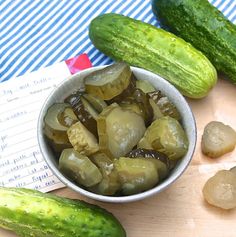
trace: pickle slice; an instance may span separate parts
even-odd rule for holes
[[[161,111],[159,107],[154,101],[151,97],[149,100],[149,102],[153,110],[153,121],[157,119],[162,117],[163,116],[164,116]]]
[[[92,106],[85,98],[81,97],[81,100],[84,106],[84,107],[92,117],[95,121],[96,120],[98,115],[98,113]]]
[[[107,105],[105,101],[96,96],[89,94],[84,94],[83,96],[91,105],[98,113],[101,113],[104,108],[108,106]]]
[[[147,126],[152,122],[153,116],[153,110],[151,106],[149,101],[149,97],[141,90],[137,88],[135,88],[131,94],[130,94],[126,97],[119,103],[118,103],[121,107],[126,108],[124,107],[134,109],[134,112],[141,114],[145,121],[145,123]],[[138,109],[134,107],[138,105]]]
[[[124,102],[122,102],[119,104],[121,108],[125,109],[126,110],[130,110],[134,112],[143,117],[143,112],[140,107],[137,103],[126,103],[126,101]]]
[[[76,118],[74,114],[71,114],[71,109],[69,104],[63,103],[57,103],[50,106],[44,118],[44,126],[43,130],[45,135],[48,139],[53,149],[57,152],[59,152],[66,147],[71,147],[67,134],[67,131],[69,127],[72,123],[76,122]]]
[[[159,152],[152,149],[151,149],[138,148],[131,151],[127,154],[126,153],[126,157],[133,158],[139,158],[148,159],[154,163],[157,169],[159,176],[160,180],[162,180],[168,176],[170,169],[170,162],[168,157],[164,154]]]
[[[105,101],[109,104],[109,105],[113,103],[117,103],[119,104],[125,100],[125,99],[131,95],[132,95],[136,88],[136,82],[137,80],[134,74],[132,73],[131,75],[130,82],[127,88],[123,90],[120,94],[114,97],[110,100]]]
[[[89,103],[83,96],[84,92],[78,91],[76,91],[66,98],[65,101],[71,105],[74,112],[80,122],[92,133],[97,137],[97,124],[95,118],[97,117],[98,113]]]
[[[205,199],[208,203],[214,206],[224,209],[228,210],[234,208],[236,208],[236,175],[232,172],[228,170],[219,170],[215,175],[208,179],[206,183],[205,183],[202,191]]]
[[[73,147],[72,146],[71,143],[70,143],[68,138],[67,133],[64,132],[60,133],[58,132],[54,132],[45,125],[44,129],[44,133],[46,136],[47,140],[50,145],[51,148],[57,153],[61,153],[64,149]]]
[[[78,119],[73,111],[74,110],[70,107],[66,108],[65,109],[63,112],[59,114],[58,119],[59,123],[67,127],[69,127],[78,121]]]
[[[102,181],[98,184],[90,188],[89,190],[102,195],[113,195],[120,189],[121,185],[119,181],[118,173],[115,169],[113,162],[106,154],[102,153],[97,153],[91,156],[90,155],[90,160],[99,168],[101,172],[103,177]]]
[[[136,83],[136,87],[140,89],[145,93],[147,93],[152,92],[156,90],[152,84],[148,81],[142,80],[137,80]]]
[[[99,149],[98,143],[96,138],[79,120],[78,122],[72,125],[67,131],[68,137],[70,142],[75,150],[82,154],[86,155],[90,155],[97,152]]]
[[[146,129],[143,118],[139,115],[129,110],[125,110],[121,108],[118,104],[115,103],[105,108],[101,114],[99,114],[97,121],[98,128],[99,142],[100,149],[104,152],[110,157],[117,157],[123,156],[135,147],[143,135]]]
[[[159,119],[155,120],[147,129],[144,136],[146,140],[152,147],[155,150],[165,154],[172,160],[176,160],[182,158],[186,153],[188,149],[188,140],[184,130],[178,121],[178,120],[168,116],[164,116]]]
[[[122,62],[118,62],[118,63],[113,64],[102,69],[94,72],[90,74],[84,78],[85,88],[86,92],[95,96],[97,96],[104,100],[109,100],[118,95],[122,93],[122,91],[126,89],[128,86],[130,82],[132,73],[130,68],[128,64]]]
[[[236,143],[236,132],[233,128],[228,125],[223,124],[222,122],[216,121],[211,121],[205,126],[201,142],[201,147],[203,154],[204,154],[212,158],[216,158],[234,150]]]
[[[89,158],[79,153],[73,149],[64,149],[59,159],[59,169],[67,176],[79,184],[84,186],[86,187],[90,187],[97,184],[98,183],[102,180],[102,174],[93,162],[91,162]]]
[[[136,159],[124,157],[120,157],[120,158],[115,160],[114,164],[119,176],[122,187],[122,193],[126,195],[129,195],[139,193],[147,190],[153,187],[158,183],[159,179],[157,170],[155,164],[147,159],[143,159],[137,158]]]
[[[49,107],[49,108],[44,118],[45,126],[46,126],[53,131],[64,132],[66,132],[68,128],[68,126],[62,123],[59,119],[60,115],[65,111],[65,109],[70,107],[71,106],[65,103],[56,103]]]
[[[174,118],[178,120],[182,119],[181,118],[181,116],[175,105],[170,101],[168,97],[162,94],[161,91],[155,91],[148,93],[148,94],[152,100],[156,103],[161,112],[164,116],[169,116]]]

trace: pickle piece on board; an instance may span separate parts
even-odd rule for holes
[[[204,154],[212,158],[216,158],[234,150],[236,143],[236,134],[235,130],[228,125],[223,124],[222,122],[216,121],[212,121],[206,125],[203,133],[201,143],[201,147],[203,154]]]

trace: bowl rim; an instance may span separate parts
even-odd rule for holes
[[[131,71],[135,70],[137,73],[142,72],[146,74],[156,78],[171,89],[173,92],[178,94],[178,96],[186,109],[187,109],[186,113],[188,113],[190,117],[192,126],[192,133],[191,150],[188,150],[188,156],[179,164],[177,173],[171,175],[165,180],[153,188],[146,191],[140,193],[127,196],[107,196],[94,193],[86,190],[78,186],[70,180],[64,176],[54,164],[51,159],[49,154],[46,153],[47,147],[46,142],[44,142],[44,137],[42,132],[43,128],[43,120],[44,116],[47,106],[55,92],[62,86],[68,84],[72,80],[79,77],[83,78],[84,74],[86,75],[91,72],[104,68],[109,65],[105,65],[101,66],[98,66],[85,69],[73,75],[67,77],[53,89],[51,93],[47,97],[42,106],[38,117],[37,126],[37,138],[40,151],[44,159],[51,170],[55,175],[65,186],[86,197],[99,201],[103,202],[118,203],[125,203],[137,201],[150,197],[161,192],[166,189],[180,177],[184,173],[192,159],[195,151],[197,139],[197,130],[195,118],[193,113],[191,109],[183,95],[169,82],[158,75],[154,73],[144,69],[136,67],[131,66]]]

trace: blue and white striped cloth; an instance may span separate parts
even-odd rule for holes
[[[108,64],[111,60],[95,49],[88,37],[88,27],[91,20],[98,15],[107,12],[114,12],[123,14],[143,21],[158,26],[158,24],[151,10],[151,4],[149,0],[0,0],[0,82],[23,74],[67,59],[86,52],[94,66]],[[210,0],[210,2],[221,10],[232,22],[236,23],[236,0]]]

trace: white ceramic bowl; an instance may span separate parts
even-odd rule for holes
[[[181,159],[166,179],[152,189],[141,193],[128,196],[119,196],[119,197],[99,195],[88,191],[80,187],[62,174],[58,168],[58,163],[50,147],[44,137],[43,132],[43,128],[44,124],[43,119],[49,107],[56,102],[61,102],[76,89],[83,87],[83,78],[90,73],[96,70],[103,68],[105,66],[101,66],[84,70],[64,80],[49,96],[46,100],[39,115],[38,126],[38,140],[41,152],[48,165],[55,175],[68,187],[81,194],[93,199],[105,202],[119,203],[135,201],[143,199],[152,195],[157,194],[165,189],[181,176],[191,161],[195,149],[196,141],[196,126],[193,114],[187,102],[177,89],[168,82],[159,76],[146,70],[134,67],[131,68],[138,80],[146,80],[152,83],[155,88],[161,90],[176,106],[182,117],[182,123],[189,141],[189,146],[187,154]]]

